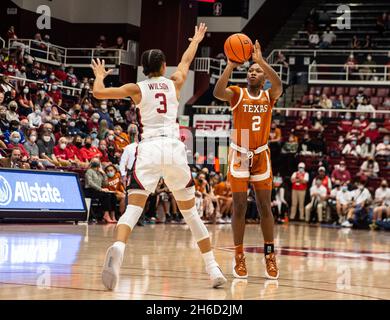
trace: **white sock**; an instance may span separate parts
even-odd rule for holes
[[[126,243],[125,245],[125,243],[120,241],[116,241],[113,245],[113,246],[118,248],[123,253],[125,250]]]
[[[206,266],[206,269],[212,267],[216,265],[218,265],[216,261],[215,260],[214,254],[212,250],[210,251],[202,254],[203,259]]]

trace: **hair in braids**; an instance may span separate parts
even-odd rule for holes
[[[147,76],[151,74],[160,72],[162,66],[165,61],[166,63],[166,58],[164,53],[161,50],[157,49],[152,49],[144,52],[141,57],[141,61],[143,68],[143,73]]]

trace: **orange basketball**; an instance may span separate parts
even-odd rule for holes
[[[224,45],[224,50],[225,54],[230,61],[237,63],[243,63],[251,58],[253,50],[253,44],[250,38],[244,34],[240,33],[236,33],[227,38]]]

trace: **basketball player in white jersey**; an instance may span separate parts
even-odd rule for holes
[[[91,66],[96,77],[93,90],[94,97],[98,99],[120,99],[130,96],[136,104],[140,119],[140,126],[141,140],[137,149],[137,156],[132,170],[133,174],[132,181],[128,189],[128,206],[118,222],[116,233],[116,241],[107,251],[102,274],[102,280],[105,287],[110,290],[114,289],[117,284],[126,244],[130,234],[142,213],[149,194],[155,191],[158,182],[162,176],[177,202],[179,208],[199,247],[212,283],[212,287],[216,288],[226,283],[226,279],[223,275],[214,257],[208,231],[198,215],[195,205],[195,188],[187,161],[185,146],[180,140],[179,127],[176,121],[178,112],[180,93],[185,81],[199,44],[203,39],[207,29],[205,24],[200,24],[199,28],[195,26],[195,33],[188,48],[185,52],[177,69],[169,79],[164,77],[166,66],[164,53],[160,50],[155,49],[144,52],[141,57],[144,73],[149,79],[135,84],[131,83],[118,88],[105,88],[103,80],[111,71],[106,71],[104,61],[93,61]]]

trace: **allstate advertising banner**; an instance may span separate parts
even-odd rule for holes
[[[22,217],[25,212],[57,213],[64,213],[59,216],[71,220],[80,216],[66,215],[65,213],[81,213],[86,214],[86,209],[84,197],[80,185],[78,175],[74,173],[70,173],[42,171],[18,170],[8,169],[0,169],[0,218],[3,212],[15,212],[20,211],[22,215],[15,215],[11,217],[17,218]],[[43,216],[56,218],[56,215],[46,215]],[[39,217],[30,215],[29,217]]]

